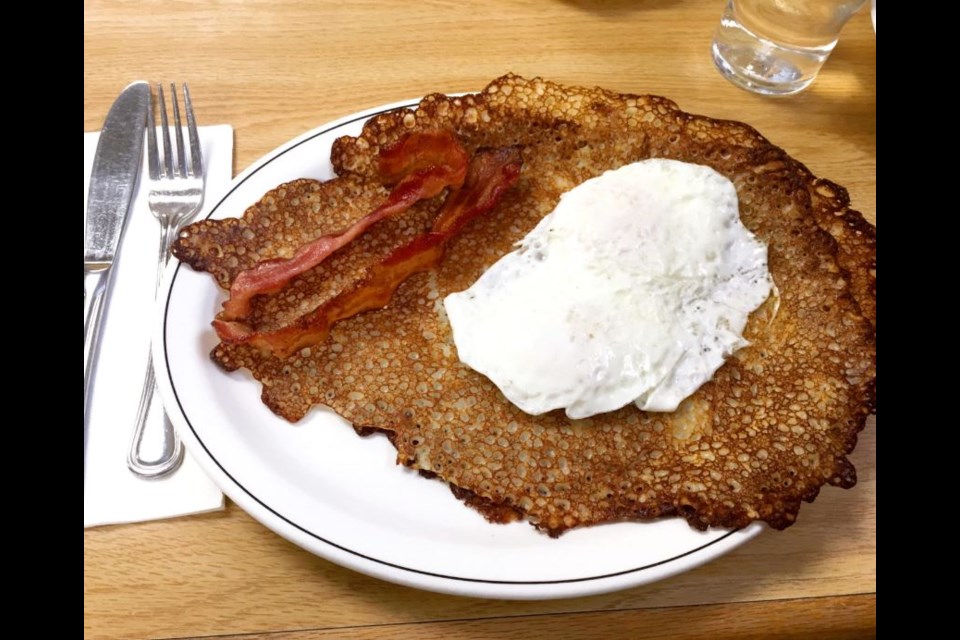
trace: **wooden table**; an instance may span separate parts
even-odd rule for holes
[[[491,0],[481,3],[441,0],[415,2],[286,0],[227,0],[196,2],[89,0],[84,4],[84,131],[98,130],[118,90],[134,79],[189,81],[202,122],[235,126],[235,173],[279,144],[311,128],[360,109],[436,91],[475,91],[506,71],[562,82],[668,95],[688,111],[745,120],[821,175],[849,187],[854,204],[876,221],[876,38],[865,10],[848,24],[835,52],[812,89],[798,97],[771,101],[734,88],[713,69],[708,46],[723,3],[675,0]],[[872,418],[853,457],[861,482],[849,492],[827,487],[815,504],[803,507],[798,524],[783,533],[768,533],[715,562],[660,583],[608,595],[544,602],[500,602],[432,594],[382,582],[333,565],[284,541],[231,504],[224,512],[161,522],[100,528],[84,531],[84,633],[90,637],[398,638],[549,637],[641,638],[674,636],[753,637],[785,636],[856,637],[873,635],[876,623],[876,422]]]

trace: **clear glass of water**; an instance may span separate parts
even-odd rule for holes
[[[714,62],[722,74],[737,86],[763,95],[782,96],[799,93],[811,84],[836,44],[843,25],[864,4],[866,0],[729,0],[714,37],[712,51]]]

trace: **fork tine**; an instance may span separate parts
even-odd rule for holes
[[[148,167],[150,180],[159,180],[160,174],[159,154],[157,145],[156,132],[156,123],[152,105],[153,97],[151,96],[147,106],[147,127]]]
[[[172,106],[173,110],[174,126],[177,150],[177,155],[179,167],[179,173],[181,177],[187,178],[187,167],[182,126],[179,107],[179,103],[175,83],[170,84]]]
[[[188,133],[191,153],[192,167],[190,174],[193,177],[199,177],[203,175],[202,153],[190,94],[188,86],[185,82],[183,85],[184,103],[188,128]]]
[[[158,105],[160,113],[162,130],[163,160],[163,165],[164,169],[163,173],[164,177],[173,177],[173,171],[171,142],[168,122],[167,113],[162,84],[158,83]]]

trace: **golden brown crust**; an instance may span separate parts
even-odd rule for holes
[[[315,235],[341,227],[367,213],[385,193],[374,178],[377,149],[413,129],[452,128],[470,152],[481,146],[525,145],[523,176],[494,213],[467,226],[437,272],[414,276],[401,286],[388,309],[359,315],[335,326],[328,344],[280,361],[242,346],[218,346],[211,355],[224,369],[248,368],[263,384],[263,402],[287,420],[298,420],[315,404],[326,404],[353,423],[391,432],[400,463],[442,478],[484,513],[521,513],[537,527],[555,535],[571,527],[631,518],[683,515],[694,527],[739,527],[760,519],[779,529],[794,522],[802,500],[812,501],[825,483],[849,488],[857,479],[847,456],[875,403],[876,351],[876,232],[849,204],[845,190],[818,178],[747,125],[686,114],[667,99],[561,86],[505,75],[478,94],[456,98],[431,94],[416,109],[391,112],[370,120],[359,137],[337,140],[331,157],[339,178],[324,184],[296,181],[274,191],[237,221],[205,222],[192,226],[176,246],[177,256],[195,267],[213,272],[222,286],[253,260],[284,255]],[[667,157],[710,165],[736,184],[744,224],[768,244],[770,269],[781,295],[753,313],[745,332],[752,345],[737,352],[703,387],[671,414],[644,413],[632,407],[580,421],[570,421],[560,411],[533,418],[513,407],[488,380],[459,363],[442,307],[443,296],[464,289],[553,208],[561,193],[602,171],[648,157]],[[386,221],[283,292],[257,300],[261,321],[294,316],[329,293],[331,279],[354,278],[397,242],[397,235],[423,229],[439,198],[392,222]]]

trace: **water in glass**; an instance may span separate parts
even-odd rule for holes
[[[735,84],[755,92],[770,95],[789,95],[801,91],[810,85],[837,43],[840,31],[848,19],[864,4],[865,0],[729,0],[715,35],[712,49],[714,61],[721,72]]]

